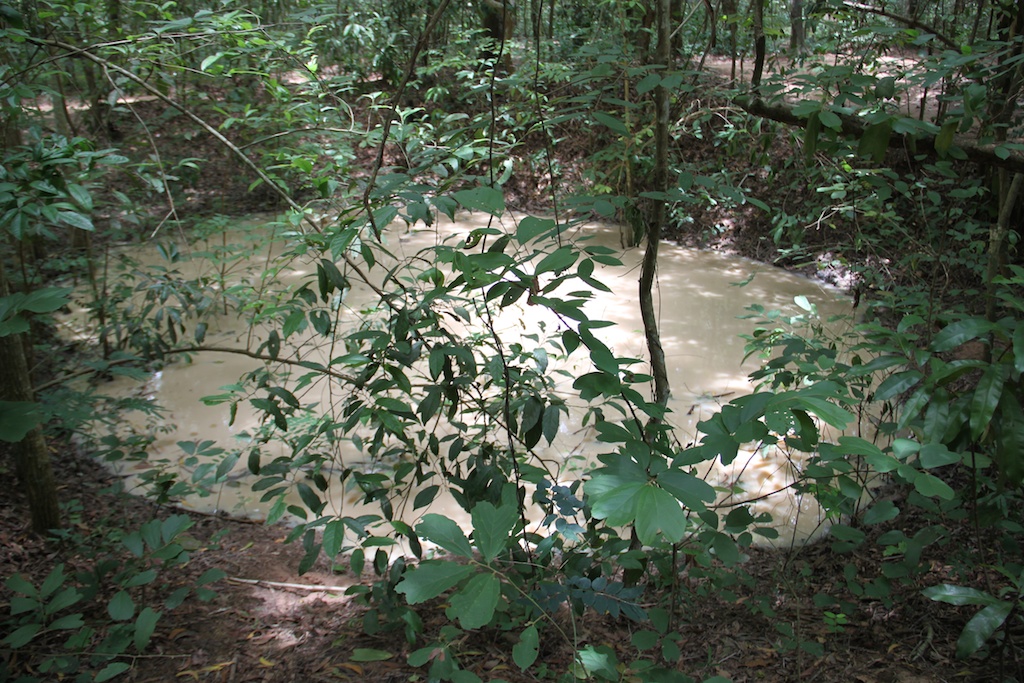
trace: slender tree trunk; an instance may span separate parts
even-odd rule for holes
[[[766,54],[766,39],[764,31],[764,4],[765,0],[752,0],[753,24],[755,55],[755,62],[751,82],[752,88],[756,97],[761,82]]]
[[[656,271],[661,232],[667,218],[667,206],[664,199],[656,199],[647,228],[647,243],[642,265],[639,287],[640,308],[651,362],[651,370],[654,381],[654,401],[663,406],[667,404],[670,392],[665,354],[662,348],[653,298],[653,287]],[[654,182],[656,191],[664,193],[668,188],[669,106],[669,93],[664,86],[659,85],[655,91],[656,122],[655,127],[656,154],[654,172]],[[671,0],[658,0],[657,10],[657,62],[667,68],[671,65]]]
[[[18,484],[28,499],[32,528],[41,535],[52,529],[59,528],[61,524],[56,483],[54,478],[47,445],[41,429],[35,426],[22,440],[12,445]],[[34,397],[24,347],[24,334],[0,335],[0,400],[21,403],[34,403]],[[0,296],[9,296],[7,281],[0,261]]]
[[[798,55],[803,53],[805,38],[804,15],[804,4],[803,0],[791,0],[790,9],[790,20],[791,24],[790,43],[790,49],[793,53]]]

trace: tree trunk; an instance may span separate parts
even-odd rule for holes
[[[651,373],[654,379],[654,401],[663,406],[667,404],[670,392],[665,355],[661,344],[657,318],[653,301],[653,289],[661,232],[667,218],[667,207],[665,199],[656,199],[647,228],[647,243],[642,265],[639,287],[640,308],[651,362]],[[655,127],[656,156],[654,170],[655,191],[665,193],[668,187],[669,107],[669,91],[660,84],[655,91],[656,122]],[[657,62],[667,68],[671,65],[671,0],[658,0],[657,23]]]
[[[41,535],[61,526],[57,490],[47,445],[41,429],[35,426],[22,440],[12,445],[18,484],[27,496],[33,530]],[[32,403],[34,398],[24,347],[24,334],[0,336],[0,400],[13,402]],[[8,296],[10,291],[0,262],[0,296]]]
[[[798,55],[803,53],[805,39],[804,18],[804,4],[803,0],[791,0],[790,9],[791,32],[790,35],[790,51]]]
[[[764,64],[766,55],[766,37],[764,31],[764,0],[752,0],[751,8],[753,13],[753,25],[755,56],[755,61],[751,84],[753,92],[757,96],[763,73]]]

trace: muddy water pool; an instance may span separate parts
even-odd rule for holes
[[[798,296],[815,305],[823,319],[850,312],[850,301],[826,286],[750,260],[663,244],[660,249],[656,302],[672,388],[669,419],[681,444],[697,441],[697,422],[709,417],[720,405],[753,389],[746,376],[759,365],[757,357],[744,361],[744,335],[751,333],[753,321],[742,318],[752,304],[799,314]],[[215,464],[200,464],[181,449],[179,442],[211,442],[222,449],[249,449],[261,417],[243,401],[233,417],[226,405],[201,401],[264,364],[240,353],[204,352],[168,364],[144,382],[122,378],[103,388],[112,395],[137,397],[159,404],[165,411],[160,421],[131,415],[122,428],[152,435],[149,459],[173,463],[187,479],[210,473]],[[260,221],[237,225],[229,235],[181,248],[174,269],[187,278],[203,277],[215,299],[235,288],[295,287],[316,277],[315,264],[296,259],[283,264],[274,258],[279,249],[253,239],[272,230]],[[740,486],[744,493],[731,499],[756,499],[751,511],[771,513],[780,532],[779,544],[804,541],[825,527],[820,510],[811,497],[801,498],[786,490],[799,463],[768,449],[750,450],[727,467],[715,466],[704,474],[713,486]],[[637,300],[640,248],[621,253],[622,266],[599,266],[594,275],[612,290],[598,293],[583,307],[590,318],[614,321],[615,325],[594,332],[619,357],[646,359],[647,352]],[[536,449],[543,460],[577,468],[608,449],[596,439],[591,425],[582,425],[586,405],[572,390],[572,379],[593,370],[584,352],[551,366],[564,372],[556,387],[571,409],[552,444],[542,440]],[[489,226],[515,234],[517,215],[490,222],[487,214],[472,213],[430,228],[389,227],[383,239],[395,262],[422,262],[423,249]],[[224,480],[183,501],[184,506],[262,519],[269,508],[250,487],[256,478],[248,475],[244,456]],[[521,304],[505,311],[491,322],[506,348],[518,342],[528,346],[531,335],[556,334],[565,324],[543,307]],[[254,349],[265,330],[248,327],[234,316],[209,318],[204,346]],[[336,476],[326,494],[326,514],[355,516],[378,511],[362,503],[360,494],[342,490]],[[469,518],[450,497],[441,496],[426,508],[413,509],[414,488],[405,504],[396,505],[396,517],[413,524],[425,512],[437,512],[463,522]],[[340,304],[339,317],[359,320],[377,301],[373,290],[355,280]],[[295,353],[306,361],[326,362],[340,350],[311,331],[285,340],[298,346]],[[609,225],[585,224],[564,237],[618,249],[618,228]],[[340,402],[338,383],[328,382],[295,390],[302,403],[315,402],[329,411]],[[211,265],[203,256],[220,248],[225,253],[252,252],[250,257],[225,270]],[[336,454],[335,470],[352,465],[364,457],[354,445],[342,444]],[[128,488],[138,487],[146,462],[118,464]],[[167,260],[155,249],[132,250],[134,260],[157,265]],[[467,335],[482,332],[469,326],[455,331]],[[370,273],[383,273],[385,262]]]

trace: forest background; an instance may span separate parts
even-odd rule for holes
[[[441,0],[198,6],[112,1],[0,3],[3,145],[0,282],[0,426],[7,486],[2,678],[18,680],[204,679],[331,680],[348,676],[442,680],[1018,680],[1022,678],[1021,486],[1024,481],[1024,273],[1019,252],[1023,3],[1008,0],[775,3],[532,0],[518,7]],[[835,278],[852,293],[856,332],[837,336],[810,308],[797,317],[756,309],[747,348],[765,359],[754,390],[701,423],[701,441],[682,444],[664,410],[669,393],[654,304],[661,238],[739,252]],[[317,648],[284,667],[269,640],[254,651],[184,627],[213,600],[230,607],[243,591],[213,559],[230,541],[167,505],[191,491],[223,482],[243,462],[275,523],[288,513],[304,521],[283,533],[297,550],[296,570],[353,576],[346,601],[302,607],[321,622]],[[139,376],[199,353],[248,355],[255,369],[209,402],[256,408],[267,418],[248,446],[228,452],[201,440],[180,445],[201,474],[189,480],[159,466],[146,474],[153,502],[145,521],[108,515],[99,493],[74,494],[86,467],[74,453],[113,460],[144,461],[150,436],[95,431],[151,404],[104,395],[105,378]],[[774,532],[744,504],[723,506],[699,473],[702,462],[731,460],[752,443],[810,455],[793,488],[820,501],[832,522],[828,538],[812,546],[765,553],[753,541]],[[575,223],[595,216],[620,223],[622,245],[646,250],[637,293],[649,353],[646,364],[615,356],[581,306],[615,252],[564,238]],[[555,434],[568,409],[545,360],[576,353],[591,365],[572,385],[608,453],[569,481],[549,471],[532,451]],[[384,272],[383,231],[471,211],[506,217],[514,207],[516,230],[485,227]],[[247,250],[229,243],[230,216],[273,210],[283,254],[253,282],[228,277]],[[564,325],[524,345],[507,343],[487,320],[522,301],[549,309]],[[435,514],[406,525],[393,512],[412,486],[417,506],[449,490],[473,521],[471,530]],[[219,276],[184,276],[173,241],[183,235],[224,240],[204,255]],[[324,493],[332,476],[379,508],[379,515],[332,515]],[[235,311],[246,343],[226,349],[206,339],[213,311]],[[74,303],[88,311],[90,341],[70,342],[55,331],[54,318]],[[113,263],[115,245],[157,241],[165,263]],[[355,281],[377,294],[353,328],[338,325]],[[343,387],[332,405],[304,403],[293,382]],[[316,269],[301,286],[279,286],[277,269],[300,257]],[[206,661],[171,656],[188,638],[229,652]],[[357,442],[368,464],[336,467],[341,444]],[[528,506],[546,511],[542,529],[527,524]],[[310,346],[331,350],[325,363],[308,359]],[[485,333],[463,337],[459,325],[476,321]],[[283,444],[288,456],[268,457],[271,443]]]

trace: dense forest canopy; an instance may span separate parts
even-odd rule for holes
[[[815,621],[837,636],[871,604],[893,609],[929,600],[960,607],[955,655],[977,680],[1019,679],[1024,671],[1021,488],[1024,481],[1024,264],[1020,252],[1024,3],[1007,0],[749,0],[522,0],[233,3],[0,1],[0,231],[0,431],[9,486],[26,494],[25,524],[66,543],[68,507],[49,459],[67,443],[109,460],[145,460],[152,435],[97,428],[119,424],[122,411],[159,410],[145,401],[107,396],[104,383],[216,352],[246,356],[253,368],[230,387],[209,386],[204,400],[231,414],[252,409],[264,417],[244,446],[225,448],[202,438],[179,444],[195,477],[154,462],[145,474],[150,496],[165,504],[247,470],[273,524],[290,515],[303,571],[322,558],[370,579],[349,590],[365,607],[366,634],[399,634],[406,662],[433,680],[479,681],[459,643],[483,629],[505,634],[517,675],[557,679],[688,680],[714,672],[687,668],[676,630],[693,595],[734,596],[755,543],[777,534],[740,491],[715,490],[704,466],[768,447],[795,461],[793,491],[817,499],[831,523],[826,545],[842,570],[833,591],[806,596]],[[661,240],[731,250],[832,279],[851,293],[855,331],[840,335],[807,304],[796,316],[754,306],[747,349],[763,361],[749,395],[734,397],[704,421],[695,444],[675,431],[659,323],[658,257]],[[44,579],[15,574],[6,581],[2,676],[105,681],[129,671],[167,609],[208,593],[221,571],[167,597],[155,586],[188,561],[184,517],[170,516],[118,535],[134,569],[72,576],[58,562]],[[643,361],[621,357],[584,306],[620,252],[572,237],[575,226],[593,219],[615,221],[623,248],[644,249],[636,294],[647,352]],[[605,453],[570,476],[537,455],[568,418],[577,403]],[[486,223],[405,260],[390,252],[387,236],[468,213],[488,216]],[[803,637],[764,597],[748,602],[751,613],[776,619],[775,649],[820,659],[835,642]],[[631,642],[617,649],[567,628],[564,613],[580,619],[610,616],[636,624]],[[513,341],[493,321],[517,306],[542,307],[558,323]],[[404,522],[397,508],[423,508],[443,493],[452,495],[471,524],[429,513]],[[337,480],[376,512],[352,517],[330,505],[329,480]],[[229,217],[272,211],[255,243],[238,244]],[[550,670],[542,655],[547,637],[571,643],[572,663]],[[53,322],[73,307],[82,309],[88,332],[72,341]],[[447,616],[440,633],[427,632],[418,611],[426,603]],[[134,261],[124,244],[156,244],[161,263]],[[567,386],[553,368],[571,356],[587,365]],[[876,574],[864,574],[856,557],[886,557]],[[266,255],[260,272],[238,275],[251,255]],[[278,277],[297,264],[309,275],[296,285]],[[208,265],[197,277],[180,264],[190,258]],[[241,333],[219,336],[227,314]],[[341,449],[355,446],[363,459],[344,461]],[[101,616],[80,606],[104,598]]]

